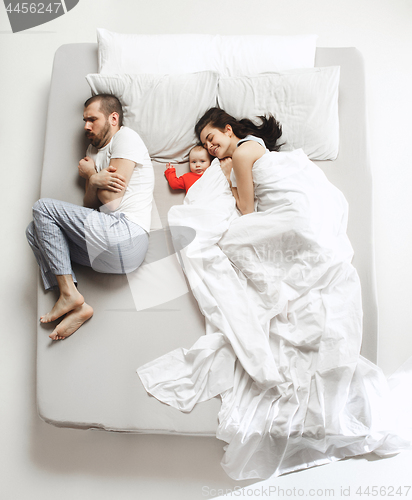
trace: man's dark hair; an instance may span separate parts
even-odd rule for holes
[[[100,104],[100,111],[108,118],[110,114],[114,112],[118,113],[119,117],[119,126],[121,127],[123,124],[123,112],[121,104],[118,98],[111,94],[97,94],[88,99],[84,104],[85,108],[94,102],[98,101]]]

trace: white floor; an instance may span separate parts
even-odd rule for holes
[[[379,364],[388,375],[412,354],[412,309],[410,305],[412,273],[410,261],[412,199],[410,195],[412,176],[410,148],[412,103],[410,91],[412,87],[412,32],[410,28],[412,5],[408,0],[301,0],[263,0],[259,4],[248,1],[152,0],[81,0],[74,9],[61,18],[20,34],[11,32],[3,2],[0,6],[0,110],[1,188],[3,203],[1,259],[0,412],[0,500],[97,500],[172,499],[193,500],[222,495],[256,498],[304,496],[358,498],[374,496],[412,497],[412,474],[412,454],[406,452],[388,459],[355,458],[262,482],[234,482],[221,470],[222,443],[214,439],[113,434],[104,432],[58,429],[44,423],[37,417],[35,392],[36,266],[25,239],[24,230],[31,218],[31,206],[39,196],[48,89],[54,52],[62,43],[95,42],[95,27],[102,27],[124,33],[239,33],[292,34],[316,32],[319,36],[318,46],[355,46],[364,54],[367,74],[372,162],[374,171],[376,258],[380,309]],[[247,488],[241,492],[235,490],[239,485]],[[384,489],[372,490],[373,485]]]

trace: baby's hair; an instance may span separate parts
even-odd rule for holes
[[[190,149],[189,156],[192,151],[206,151],[207,154],[209,158],[209,159],[211,163],[214,158],[208,151],[201,143],[197,143],[191,150]]]

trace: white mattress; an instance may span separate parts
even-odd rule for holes
[[[204,402],[188,414],[183,414],[147,395],[136,373],[136,368],[178,347],[190,347],[204,331],[204,321],[190,292],[155,307],[137,311],[126,276],[103,275],[77,265],[79,288],[96,311],[94,317],[67,341],[54,343],[47,337],[52,325],[38,327],[37,365],[37,403],[40,417],[53,425],[77,428],[98,428],[125,432],[172,433],[195,435],[215,435],[219,399]],[[354,264],[361,278],[364,309],[364,331],[362,354],[372,361],[376,361],[377,341],[377,313],[372,236],[372,191],[366,132],[363,60],[358,51],[352,48],[318,48],[316,66],[341,65],[341,75],[339,106],[340,118],[340,149],[338,159],[332,162],[317,162],[329,178],[346,196],[350,209],[348,234],[355,251]],[[91,94],[84,75],[97,71],[97,44],[71,44],[62,46],[56,53],[50,92],[41,193],[41,197],[51,197],[82,204],[83,187],[78,178],[76,165],[86,149],[82,128],[83,103]],[[171,205],[182,203],[183,193],[171,192],[163,175],[164,165],[154,163],[156,178],[155,198],[161,221],[166,225],[166,214]],[[160,233],[151,239],[151,254],[169,255],[171,251],[166,238]],[[55,299],[53,293],[45,293],[39,280],[38,297],[39,315],[50,309]],[[179,165],[178,172],[187,172],[187,165]],[[173,285],[169,294],[173,298]],[[156,294],[156,286],[151,293]]]

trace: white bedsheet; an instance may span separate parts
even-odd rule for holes
[[[182,411],[190,411],[195,404],[220,394],[222,400],[217,437],[227,443],[222,465],[230,477],[237,479],[263,478],[372,451],[381,454],[393,453],[410,445],[406,431],[401,437],[395,431],[390,388],[406,389],[402,403],[410,408],[412,363],[398,373],[389,386],[380,369],[359,355],[362,329],[362,314],[360,285],[357,273],[351,264],[352,248],[346,235],[347,203],[340,191],[330,184],[320,169],[299,150],[289,153],[266,153],[254,166],[253,174],[260,211],[239,217],[227,182],[216,161],[190,189],[182,206],[173,207],[169,213],[169,226],[196,229],[196,239],[184,248],[184,230],[176,234],[175,243],[181,263],[206,322],[206,334],[190,350],[178,349],[139,368],[138,373],[147,391],[158,399]]]

